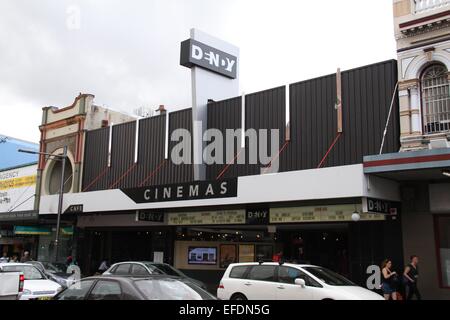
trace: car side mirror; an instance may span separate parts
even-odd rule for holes
[[[306,283],[304,279],[298,278],[296,279],[295,280],[295,284],[300,286],[300,287],[304,288],[306,287]]]

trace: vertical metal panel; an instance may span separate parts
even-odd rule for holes
[[[276,154],[283,144],[285,140],[285,86],[284,86],[252,94],[247,95],[246,100],[246,127],[254,129],[258,132],[261,129],[267,129],[268,135],[267,137],[268,143],[267,149],[269,156],[271,151],[271,130],[274,129],[279,131],[279,139]],[[242,166],[241,164],[239,172],[240,175],[245,175],[260,174],[262,165],[259,161],[258,164]],[[246,149],[247,160],[249,156],[249,146]],[[258,143],[258,154],[260,154],[260,149]]]
[[[246,129],[255,129],[258,133],[260,129],[268,129],[268,150],[269,154],[271,150],[270,139],[271,129],[279,130],[279,147],[284,143],[285,135],[285,86],[276,88],[252,94],[246,95],[245,125]],[[219,129],[226,137],[226,129],[232,129],[236,130],[241,128],[241,112],[242,102],[240,97],[212,103],[208,107],[208,128],[214,128]],[[259,162],[256,164],[248,164],[244,165],[234,164],[229,166],[222,178],[260,174],[262,166]],[[224,168],[227,167],[227,161],[221,165],[210,165],[207,169],[207,175],[208,179],[215,179]],[[236,139],[234,154],[225,159],[229,162],[239,153],[240,141]],[[250,156],[249,140],[247,137],[246,141],[245,158],[248,163]],[[223,152],[225,156],[226,149],[224,146]],[[259,145],[257,148],[259,154]]]
[[[291,85],[291,102],[292,140],[284,157],[289,158],[290,163],[282,162],[281,171],[309,169],[317,167],[337,133],[337,114],[335,109],[336,95],[336,75],[331,75],[297,83]],[[330,154],[329,160],[337,158],[335,154]]]
[[[208,123],[208,128],[214,128],[220,130],[225,139],[226,129],[231,129],[236,130],[241,128],[241,116],[242,100],[240,96],[236,98],[230,99],[218,102],[210,103],[208,107],[207,119]],[[223,151],[224,160],[223,158],[224,164],[213,164],[207,166],[206,175],[208,180],[214,180],[220,173],[226,165],[228,159],[226,157],[226,149],[224,145]],[[230,166],[227,176],[238,176],[237,166]],[[236,141],[235,155],[237,151],[241,141]]]
[[[140,120],[139,137],[139,146],[137,176],[135,186],[146,185],[146,186],[153,185],[164,184],[163,172],[164,168],[160,166],[164,158],[165,146],[165,115],[161,115],[153,117]]]
[[[107,189],[108,178],[107,174],[108,168],[108,152],[109,128],[103,128],[86,132],[85,149],[83,171],[83,181],[82,190],[88,191],[99,190]],[[88,186],[89,188],[85,190]]]
[[[377,154],[380,146],[391,100],[397,79],[397,64],[395,60],[392,60],[342,72],[343,133],[325,161],[324,166],[337,166],[361,163],[364,155]],[[290,85],[291,142],[280,156],[280,171],[300,170],[316,168],[337,136],[336,87],[336,73],[318,78],[300,82]],[[284,86],[248,95],[246,99],[246,127],[256,129],[280,129],[280,148],[284,142],[285,109]],[[218,129],[225,133],[226,128],[235,129],[240,127],[240,103],[238,98],[212,103],[208,106],[208,127]],[[398,98],[396,97],[386,139],[385,153],[399,151],[399,131]],[[260,174],[261,164],[257,165],[242,165],[230,167],[224,177]],[[208,167],[208,179],[214,179],[224,166],[213,165]],[[248,145],[245,158],[248,159]]]
[[[134,161],[135,139],[136,121],[113,126],[112,141],[111,168],[109,178],[109,183],[108,188],[116,189],[119,188],[127,188],[133,186],[134,170],[135,170]]]
[[[167,164],[164,168],[164,184],[169,183],[176,183],[192,181],[193,179],[193,164],[192,166],[193,156],[191,149],[191,164],[186,164],[176,165],[170,161],[172,149],[179,143],[175,141],[170,141],[169,146],[169,160]],[[184,110],[177,111],[169,114],[169,137],[171,137],[173,132],[177,129],[186,129],[190,134],[191,138],[191,142],[190,144],[192,149],[192,131],[193,133],[192,119],[192,109],[186,109]],[[183,142],[184,149],[187,150],[188,144]]]

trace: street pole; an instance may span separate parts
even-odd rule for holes
[[[67,154],[67,146],[64,146],[62,158],[61,156],[62,166],[62,168],[60,186],[59,194],[58,209],[57,218],[56,233],[54,251],[54,263],[58,262],[58,251],[59,245],[60,223],[62,211],[63,201],[64,188],[65,180],[64,172],[65,174],[65,169]]]

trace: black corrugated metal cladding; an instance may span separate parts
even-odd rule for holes
[[[109,128],[104,128],[87,132],[84,162],[83,191],[92,191],[113,188],[130,188],[142,185],[154,185],[175,183],[191,181],[193,177],[193,165],[175,165],[169,160],[165,162],[165,137],[166,115],[163,115],[139,120],[139,135],[138,162],[134,163],[136,121],[113,126],[112,139],[111,166],[108,167]],[[169,135],[178,128],[182,128],[192,132],[192,114],[191,109],[176,111],[169,114]],[[169,153],[174,146],[177,142],[169,142]]]
[[[83,181],[83,187],[88,191],[125,187],[137,187],[141,185],[158,185],[191,181],[193,177],[193,165],[175,165],[169,160],[165,162],[165,115],[140,120],[139,132],[139,147],[138,162],[134,165],[135,122],[118,125],[113,127],[111,167],[107,168],[109,129],[105,128],[87,132],[86,139]],[[322,166],[328,167],[362,163],[364,155],[378,154],[380,147],[392,97],[397,82],[397,62],[393,60],[342,72],[343,133]],[[296,83],[290,85],[290,113],[291,141],[280,155],[280,171],[289,171],[316,168],[337,136],[336,87],[336,74],[326,76]],[[279,148],[285,143],[285,86],[246,95],[245,123],[246,129],[279,129],[280,135]],[[218,129],[225,135],[226,129],[241,129],[241,119],[242,101],[241,96],[226,100],[208,104],[208,128]],[[207,166],[207,179],[214,180],[224,171],[222,178],[260,174],[262,164],[244,165],[232,165],[224,172],[225,164]],[[399,125],[398,98],[396,94],[383,152],[397,152],[399,148]],[[169,134],[180,127],[192,132],[192,109],[188,109],[170,113]],[[177,142],[169,142],[169,156],[172,149]],[[244,155],[249,159],[248,139]],[[240,145],[240,141],[235,141],[235,156]]]
[[[397,81],[397,61],[392,60],[342,72],[343,131],[342,135],[324,163],[325,167],[362,163],[363,156],[378,153],[380,147],[392,97]],[[326,76],[297,83],[290,85],[290,111],[291,141],[280,155],[280,171],[290,171],[316,168],[319,164],[337,135],[337,113],[335,109],[336,97],[336,74]],[[280,149],[284,142],[285,136],[285,86],[246,96],[246,129],[280,129]],[[210,103],[208,107],[208,128],[233,129],[241,127],[241,98],[234,98],[228,100]],[[399,129],[398,98],[396,94],[383,152],[397,152],[399,148]],[[245,175],[259,174],[261,165],[232,165],[222,177],[226,178]],[[225,165],[215,165],[207,167],[207,179],[215,179],[223,169]],[[248,156],[248,145],[246,145],[246,153]]]

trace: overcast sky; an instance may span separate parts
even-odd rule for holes
[[[42,106],[64,107],[71,104],[79,92],[95,94],[95,104],[130,113],[140,106],[155,107],[163,103],[171,110],[190,107],[190,70],[179,65],[179,43],[188,38],[190,28],[195,27],[241,47],[240,82],[241,90],[248,93],[335,72],[336,68],[348,69],[389,59],[396,58],[391,0],[148,0],[57,0],[0,0],[0,133],[22,139],[38,142]]]

